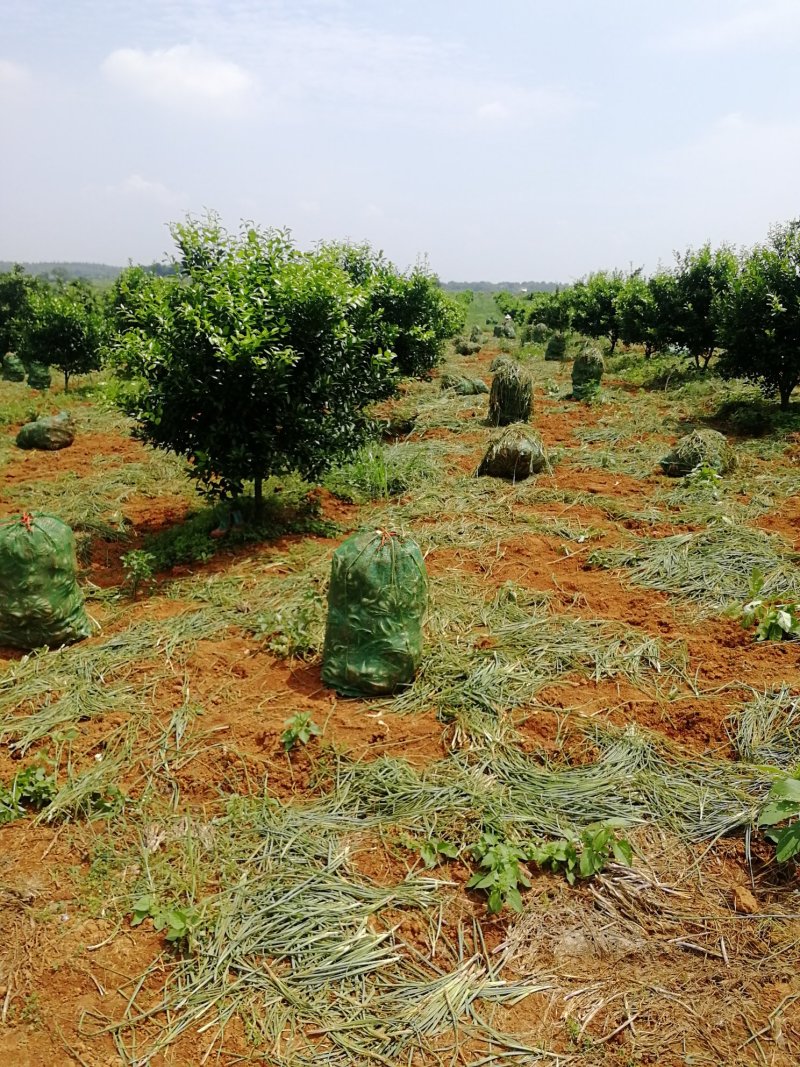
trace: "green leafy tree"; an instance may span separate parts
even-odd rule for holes
[[[626,283],[620,273],[597,272],[572,287],[570,297],[573,306],[572,325],[579,332],[593,338],[607,337],[613,354],[620,336],[620,320],[618,301]]]
[[[571,299],[571,287],[548,292],[542,292],[538,291],[530,294],[526,319],[528,323],[542,323],[552,330],[558,332],[566,332],[571,328],[572,322],[573,307]]]
[[[179,252],[179,278],[146,284],[140,275],[127,275],[124,301],[117,311],[128,324],[115,335],[111,355],[123,383],[117,401],[137,420],[140,437],[189,459],[200,491],[225,497],[241,494],[247,481],[253,484],[257,514],[261,511],[264,478],[294,470],[312,478],[362,445],[370,428],[364,406],[391,393],[395,379],[390,355],[376,349],[374,332],[361,327],[372,320],[364,291],[328,253],[299,253],[284,231],[244,226],[238,235],[229,234],[214,215],[171,227]]]
[[[675,303],[672,336],[673,342],[686,350],[698,368],[706,369],[715,351],[721,345],[722,317],[738,268],[737,259],[733,251],[725,245],[715,250],[707,243],[698,250],[688,250],[684,255],[678,255],[675,273]]]
[[[527,302],[524,302],[507,291],[502,291],[494,295],[494,302],[501,314],[510,316],[513,321],[517,323],[524,322],[527,311]]]
[[[721,319],[725,351],[720,361],[720,372],[727,377],[743,377],[759,384],[766,395],[779,394],[781,409],[788,410],[791,394],[800,381],[800,220],[772,228],[767,243],[755,246],[743,259],[740,270],[733,280],[727,299],[718,306],[717,313]]]
[[[42,286],[38,280],[26,274],[21,266],[17,265],[11,271],[0,274],[0,360],[7,351],[15,351],[19,345],[21,335],[29,315],[32,296]]]
[[[393,355],[395,368],[401,376],[423,377],[441,361],[446,341],[463,329],[466,316],[466,304],[463,299],[451,297],[441,289],[438,279],[423,265],[418,265],[407,273],[401,273],[379,252],[374,251],[368,244],[331,243],[321,246],[320,254],[340,266],[363,292],[363,302],[354,321],[359,332],[366,336],[371,334],[371,349],[376,353],[387,352]]]
[[[674,274],[662,271],[647,279],[643,278],[640,271],[635,271],[627,278],[617,299],[617,313],[619,320],[619,337],[622,342],[629,345],[643,345],[647,359],[655,352],[663,350],[670,342],[673,334],[677,296]]]
[[[31,295],[28,314],[22,327],[19,347],[22,358],[27,363],[33,362],[56,367],[63,373],[65,392],[74,374],[85,374],[100,368],[104,324],[97,297],[85,282],[75,281],[50,287],[39,287]]]

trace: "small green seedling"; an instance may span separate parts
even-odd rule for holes
[[[718,471],[711,465],[707,463],[700,463],[682,479],[689,489],[708,490],[715,501],[721,498],[718,488],[722,478]]]
[[[281,736],[284,749],[288,754],[298,743],[306,746],[312,737],[321,735],[320,727],[311,719],[310,713],[299,713],[284,722],[285,729]]]
[[[152,581],[154,573],[155,557],[152,553],[142,550],[133,550],[121,556],[121,561],[126,578],[126,583],[131,593],[132,598],[136,599],[139,588],[145,584]]]
[[[418,843],[418,850],[426,868],[433,868],[445,859],[457,859],[460,851],[456,844],[441,838],[429,838]]]
[[[527,858],[539,866],[563,873],[568,883],[574,885],[577,878],[588,879],[603,871],[612,859],[627,866],[632,863],[633,851],[628,841],[617,837],[614,828],[608,824],[588,826],[577,838],[541,842],[530,847]]]
[[[51,803],[57,792],[57,788],[54,777],[48,773],[42,765],[32,765],[19,772],[14,778],[8,788],[0,783],[0,824],[10,822],[27,814],[29,810],[40,811]]]
[[[787,776],[774,782],[757,821],[758,826],[767,828],[765,836],[776,845],[776,861],[783,862],[792,859],[800,852],[800,779]],[[789,824],[780,827],[782,823]]]
[[[478,842],[471,850],[481,869],[467,881],[467,888],[481,889],[488,894],[488,913],[495,914],[500,912],[506,903],[514,911],[520,912],[523,906],[519,886],[529,888],[531,884],[527,871],[521,865],[529,858],[523,849],[506,841],[496,832],[490,830],[484,832]]]
[[[165,931],[165,938],[167,942],[175,944],[186,943],[199,924],[199,910],[192,905],[161,907],[153,894],[144,894],[133,903],[131,926],[138,926],[146,919],[151,918],[156,931]]]
[[[742,624],[746,629],[755,626],[757,640],[797,640],[800,636],[800,603],[782,601],[777,597],[760,597],[765,581],[763,574],[755,568],[751,574],[750,587],[750,600],[742,610]]]

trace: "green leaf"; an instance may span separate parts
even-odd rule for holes
[[[776,860],[779,862],[784,862],[792,858],[800,852],[800,822],[796,822],[789,827],[782,831],[777,840],[776,853]]]
[[[757,825],[761,827],[766,826],[772,826],[784,821],[788,818],[798,814],[798,806],[795,802],[789,801],[777,801],[766,805],[760,814],[757,821]]]
[[[611,844],[612,851],[615,859],[618,863],[631,866],[633,861],[633,850],[629,842],[623,839],[614,839]]]

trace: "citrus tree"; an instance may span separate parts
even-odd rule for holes
[[[576,283],[570,290],[570,298],[572,305],[572,324],[575,329],[584,335],[595,338],[607,337],[610,343],[610,352],[613,354],[620,335],[620,321],[618,301],[626,283],[619,272],[610,272],[600,271],[591,275],[584,281]]]
[[[29,314],[32,295],[42,285],[38,280],[25,273],[21,266],[16,265],[11,271],[0,273],[0,360],[5,353],[16,349],[24,326]]]
[[[642,345],[647,359],[655,352],[663,349],[671,342],[674,332],[675,311],[677,296],[674,275],[668,272],[660,272],[648,278],[643,278],[640,271],[635,271],[627,279],[617,299],[617,313],[619,321],[619,336],[623,343]]]
[[[100,368],[104,321],[97,296],[85,282],[74,281],[54,286],[40,286],[32,290],[29,297],[27,314],[21,324],[18,348],[24,363],[34,362],[56,367],[63,373],[65,392],[73,375],[87,373]]]
[[[737,272],[737,257],[727,245],[714,249],[707,243],[697,250],[689,250],[678,257],[674,273],[675,301],[672,317],[671,341],[686,350],[698,368],[706,369],[714,352],[721,345],[722,314]]]
[[[720,370],[726,377],[743,377],[758,383],[766,394],[779,394],[781,409],[787,409],[794,389],[800,382],[800,219],[773,228],[766,243],[756,246],[742,258],[740,270],[734,279],[726,301],[719,307],[725,350],[720,361]]]
[[[260,510],[265,477],[295,470],[311,478],[362,445],[369,430],[364,407],[391,392],[396,375],[390,354],[376,348],[374,332],[364,326],[372,320],[365,291],[329,254],[298,252],[285,231],[244,226],[238,234],[229,234],[214,215],[171,227],[178,249],[176,277],[159,279],[129,272],[119,281],[112,300],[117,329],[111,345],[111,358],[121,380],[118,402],[136,421],[141,438],[188,458],[200,491],[224,497],[242,494],[246,482],[253,482],[257,514]]]
[[[466,316],[466,302],[450,296],[441,289],[437,278],[421,263],[403,274],[380,252],[374,251],[368,244],[330,243],[320,248],[320,254],[344,269],[353,282],[363,290],[364,302],[358,317],[360,330],[371,335],[371,344],[374,352],[392,352],[396,371],[402,376],[417,377],[426,375],[441,359],[446,341],[462,330]]]

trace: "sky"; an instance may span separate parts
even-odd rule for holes
[[[770,224],[800,216],[800,0],[496,0],[152,0],[0,0],[0,260],[134,262],[162,261],[174,250],[168,224],[212,209],[234,231],[243,220],[290,229],[301,248],[323,239],[367,240],[403,269],[424,257],[442,280],[574,280],[595,269],[669,266],[675,252],[709,241],[745,247],[765,238]]]

